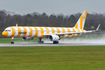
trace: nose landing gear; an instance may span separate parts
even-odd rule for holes
[[[11,44],[14,44],[13,38],[15,37],[11,37]]]

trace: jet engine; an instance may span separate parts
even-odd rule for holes
[[[60,40],[60,37],[57,35],[53,35],[49,36],[49,39],[52,41],[56,41]]]
[[[33,40],[35,38],[31,37],[23,37],[21,38],[25,41]]]

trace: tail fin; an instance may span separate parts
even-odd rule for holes
[[[87,13],[87,11],[84,11],[79,19],[74,27],[77,29],[82,29],[83,30],[85,24]]]

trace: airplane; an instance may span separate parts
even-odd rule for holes
[[[77,37],[86,33],[90,33],[93,32],[98,31],[98,30],[100,26],[100,23],[98,26],[96,30],[94,30],[88,31],[84,30],[84,27],[87,15],[87,11],[84,11],[81,15],[78,21],[77,22],[74,27],[70,28],[66,27],[38,27],[24,26],[18,26],[18,24],[16,24],[16,26],[7,27],[2,33],[2,35],[7,37],[11,37],[11,44],[14,44],[14,40],[13,42],[14,37],[22,37],[22,39],[26,41],[28,40],[32,40],[35,38],[33,37],[39,38],[38,44],[39,43],[44,43],[44,41],[42,41],[42,38],[49,38],[52,42],[53,40],[53,44],[58,44],[60,39],[63,38],[68,38]]]

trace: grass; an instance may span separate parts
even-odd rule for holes
[[[105,46],[75,46],[71,47],[73,46],[67,46],[69,47],[66,46],[62,47],[58,46],[60,47],[0,47],[0,70],[105,70]]]

